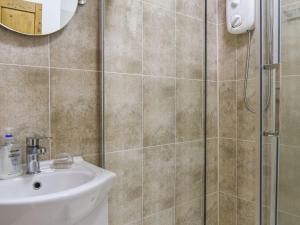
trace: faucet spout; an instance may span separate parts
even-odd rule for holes
[[[26,138],[26,150],[27,168],[27,174],[36,174],[41,172],[40,167],[40,155],[42,155],[46,153],[46,149],[40,146],[39,144],[40,138],[33,137],[30,137]]]

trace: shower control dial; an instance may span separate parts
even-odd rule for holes
[[[231,0],[231,3],[232,7],[235,7],[239,5],[240,1],[241,0]]]
[[[234,15],[231,19],[231,24],[232,28],[237,28],[237,27],[241,26],[242,22],[242,17],[239,15]]]

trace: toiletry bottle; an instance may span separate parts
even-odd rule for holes
[[[0,179],[7,179],[12,178],[18,176],[22,174],[21,153],[20,149],[18,145],[14,143],[14,139],[12,134],[7,132],[4,136],[4,143],[0,148]]]

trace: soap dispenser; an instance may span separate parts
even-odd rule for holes
[[[16,177],[22,174],[21,153],[20,147],[16,144],[14,142],[14,138],[12,133],[8,132],[7,131],[3,137],[3,145],[0,146],[0,179],[7,179],[11,178]]]

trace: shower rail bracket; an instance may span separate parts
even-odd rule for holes
[[[265,70],[269,70],[278,69],[280,66],[280,64],[278,63],[274,64],[267,64],[263,66],[264,71]]]
[[[263,136],[268,137],[278,137],[279,136],[279,132],[272,132],[264,131],[263,134]]]

